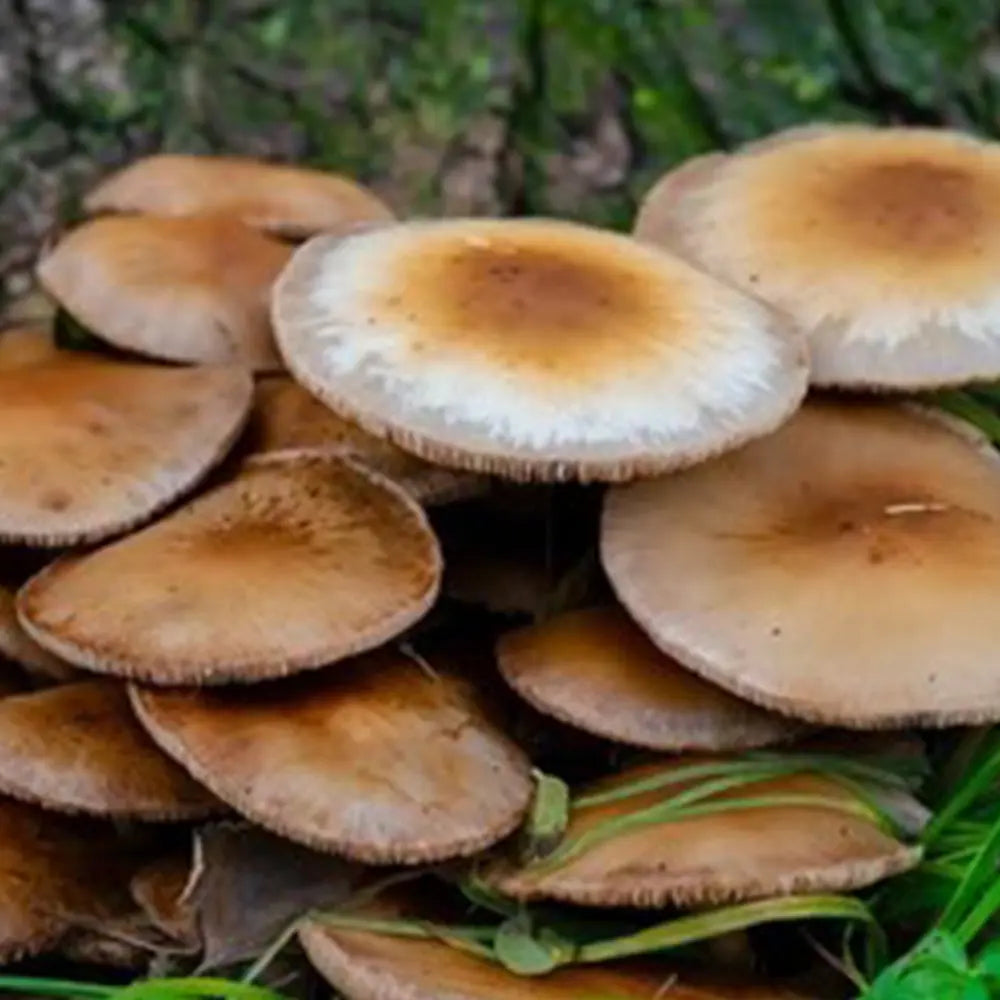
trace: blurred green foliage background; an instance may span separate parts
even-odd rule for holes
[[[95,176],[121,162],[156,149],[235,152],[306,162],[359,176],[406,213],[553,213],[625,228],[644,189],[669,165],[706,149],[725,147],[801,121],[824,119],[957,125],[993,135],[1000,129],[1000,7],[993,0],[242,0],[0,0],[10,5],[0,47],[12,85],[7,107],[0,96],[0,270],[22,267],[32,251],[12,252],[41,238],[50,222]]]

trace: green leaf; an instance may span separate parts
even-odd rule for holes
[[[560,963],[557,956],[542,942],[533,936],[530,919],[523,913],[505,921],[497,931],[494,943],[494,952],[499,962],[508,970],[518,975],[527,976],[539,976],[552,972]]]
[[[536,770],[535,775],[535,791],[530,811],[522,832],[523,840],[522,852],[526,861],[539,860],[553,853],[561,842],[569,821],[570,807],[570,792],[566,783],[559,778]]]

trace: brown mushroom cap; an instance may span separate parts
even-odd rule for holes
[[[232,219],[220,217],[171,218],[124,216],[96,219],[79,227],[59,242],[38,266],[38,277],[45,287],[72,315],[100,337],[118,347],[158,359],[189,363],[238,363],[263,372],[283,367],[273,342],[269,314],[270,288],[292,254],[291,248]]]
[[[25,368],[49,361],[56,357],[67,358],[69,352],[60,352],[56,344],[53,331],[45,325],[26,325],[0,329],[0,370]]]
[[[568,612],[538,624],[507,633],[498,642],[497,657],[501,673],[514,690],[538,710],[571,725],[615,741],[659,750],[728,750],[762,746],[793,737],[800,731],[796,724],[751,705],[692,674],[656,648],[619,607],[600,607]]]
[[[910,868],[919,861],[919,849],[906,846],[881,830],[876,822],[832,805],[774,805],[728,810],[627,829],[557,863],[519,865],[501,857],[481,873],[487,885],[518,900],[552,899],[580,905],[660,908],[666,905],[697,906],[812,892],[840,892],[860,888]],[[762,795],[817,795],[830,800],[852,801],[853,795],[833,779],[803,774],[773,779],[718,794],[713,801]],[[570,842],[601,822],[664,801],[689,786],[689,782],[611,802],[573,809],[565,837]],[[589,792],[606,792],[631,781],[688,764],[692,759],[678,759],[638,766],[596,784]]]
[[[564,968],[542,977],[525,978],[514,974],[495,964],[468,954],[439,941],[411,939],[366,931],[337,928],[316,919],[305,921],[298,936],[312,965],[348,1000],[526,1000],[600,1000],[653,1000],[660,995],[675,1000],[805,1000],[777,987],[715,984],[703,978],[690,979],[667,967],[608,964]],[[407,907],[380,897],[376,905],[369,906],[359,914],[383,919],[407,915]]]
[[[14,800],[0,799],[0,961],[6,962],[37,953],[55,944],[76,919],[99,921],[118,915],[128,904],[123,898],[134,861],[131,853],[116,841],[111,829],[95,822],[56,815]]]
[[[236,810],[270,830],[316,849],[374,863],[416,863],[475,853],[513,831],[527,808],[532,792],[528,762],[520,750],[489,722],[474,690],[448,672],[432,678],[404,654],[383,650],[328,671],[276,685],[211,691],[132,689],[133,704],[140,719],[160,746]]]
[[[392,212],[372,193],[346,177],[308,169],[241,158],[166,154],[159,154],[139,160],[107,178],[84,198],[87,212],[138,212],[166,216],[180,216],[221,213],[234,216],[248,225],[291,236],[303,236],[327,230],[337,230],[354,223],[392,219]]]
[[[753,701],[807,720],[860,728],[974,723],[1000,719],[1000,676],[996,669],[995,599],[1000,585],[1000,466],[992,449],[931,416],[901,407],[813,401],[775,435],[698,470],[613,491],[607,498],[601,536],[602,559],[620,600],[659,647],[701,675]]]
[[[53,810],[151,821],[201,818],[221,811],[221,803],[153,744],[132,713],[124,685],[114,680],[93,679],[0,699],[0,792]]]
[[[253,398],[250,375],[237,368],[171,369],[91,360],[67,362],[57,360],[20,369],[0,369],[0,541],[46,546],[97,540],[136,526],[192,488],[204,474],[224,456],[242,428]]]
[[[826,126],[792,131],[788,141],[764,141],[727,158],[688,190],[674,190],[672,206],[663,200],[656,213],[656,227],[667,235],[666,244],[719,277],[780,307],[808,335],[813,382],[828,385],[910,388],[954,384],[1000,376],[1000,307],[994,277],[1000,265],[1000,145],[957,132],[910,128],[879,129],[857,125]],[[642,228],[652,236],[651,207]]]
[[[337,412],[422,457],[441,464],[525,480],[624,479],[691,464],[774,428],[799,404],[806,373],[799,343],[776,313],[661,251],[617,234],[565,222],[523,219],[410,222],[344,238],[318,237],[297,252],[275,287],[273,316],[279,349],[296,378]]]
[[[0,582],[0,658],[5,658],[21,667],[33,680],[44,684],[65,682],[79,678],[80,671],[42,647],[31,638],[21,625],[17,617],[15,603],[16,591]]]
[[[382,473],[399,484],[419,502],[427,506],[471,498],[487,491],[490,481],[485,477],[432,465],[369,433],[335,413],[285,374],[260,378],[257,383],[255,405],[251,420],[251,446],[258,452],[292,449],[311,449],[339,451]]]
[[[163,855],[138,870],[130,880],[129,889],[132,898],[151,924],[163,933],[181,944],[195,946],[199,940],[198,915],[189,898],[189,891],[196,882],[199,872],[190,855],[180,852]]]
[[[341,456],[282,451],[249,459],[235,479],[216,487],[154,525],[90,554],[66,556],[45,568],[21,589],[17,603],[20,621],[39,643],[72,662],[96,671],[167,685],[257,681],[322,666],[378,645],[405,630],[426,612],[436,598],[441,572],[440,552],[424,513],[408,495],[385,478]]]

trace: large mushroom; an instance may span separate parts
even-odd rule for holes
[[[156,359],[189,363],[239,363],[258,371],[282,368],[273,343],[269,315],[271,286],[291,256],[291,247],[226,217],[165,218],[149,216],[103,217],[84,224],[60,241],[38,264],[38,277],[47,290],[66,310],[93,333],[117,347]]]
[[[137,526],[191,489],[228,451],[242,429],[253,399],[250,375],[238,368],[167,369],[93,359],[69,360],[60,354],[45,362],[18,368],[0,368],[0,540],[44,547],[95,541]]]
[[[133,704],[142,723],[160,746],[232,807],[266,828],[312,847],[373,863],[426,862],[475,853],[512,832],[526,811],[532,791],[527,758],[489,721],[480,696],[470,683],[447,668],[428,673],[420,661],[400,652],[380,651],[316,675],[274,685],[212,691],[133,689]]]
[[[319,237],[298,250],[276,286],[273,313],[279,348],[294,377],[339,413],[431,462],[525,480],[626,479],[691,464],[773,429],[798,405],[806,384],[801,347],[779,314],[671,256],[620,235],[568,223],[543,220],[454,220],[401,224],[343,238]]]
[[[372,193],[347,177],[288,165],[267,163],[246,158],[173,154],[160,154],[140,159],[108,177],[85,197],[84,206],[88,212],[146,213],[163,216],[225,214],[259,228],[285,236],[300,237],[323,231],[336,231],[358,224],[392,219],[391,210]]]
[[[166,685],[256,681],[318,667],[382,644],[415,623],[435,601],[441,570],[439,549],[422,510],[398,485],[342,456],[297,452],[277,452],[248,459],[238,474],[152,526],[92,553],[67,555],[42,570],[18,593],[19,620],[37,642],[71,662],[100,672]]]
[[[637,235],[678,251],[717,276],[783,309],[808,336],[813,381],[817,384],[901,389],[955,384],[1000,376],[1000,336],[996,320],[998,302],[994,279],[1000,260],[1000,145],[958,132],[912,128],[879,129],[860,125],[824,126],[797,130],[750,145],[735,155],[703,162],[705,168],[654,190],[637,222]]]
[[[602,560],[620,600],[656,644],[690,669],[755,702],[804,719],[858,728],[916,725],[937,726],[1000,720],[1000,677],[995,666],[998,631],[994,607],[1000,582],[1000,461],[988,443],[930,413],[901,406],[820,401],[808,404],[776,434],[712,463],[676,476],[629,485],[609,493],[601,533]]]

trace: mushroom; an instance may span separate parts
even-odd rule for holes
[[[933,414],[902,406],[818,401],[809,404],[776,434],[699,469],[614,490],[607,497],[601,533],[602,561],[621,602],[659,648],[711,681],[764,706],[810,721],[860,728],[955,725],[1000,720],[1000,676],[996,668],[995,602],[1000,582],[1000,460],[985,440]]]
[[[345,237],[318,237],[298,250],[275,287],[273,314],[278,347],[295,378],[337,412],[431,462],[523,480],[622,480],[692,464],[773,429],[799,405],[807,381],[801,346],[779,314],[667,254],[620,235],[566,222],[521,219],[412,222]]]
[[[579,843],[579,848],[526,864],[502,855],[481,872],[486,885],[517,900],[553,900],[586,906],[659,908],[669,905],[691,907],[814,892],[842,892],[861,888],[913,867],[920,860],[920,848],[907,846],[883,830],[875,819],[861,814],[855,794],[833,779],[805,773],[763,780],[717,793],[710,801],[723,807],[703,814],[652,821],[595,834],[599,826],[664,802],[694,785],[680,770],[694,763],[709,763],[713,758],[674,758],[632,767],[593,785],[583,793],[597,801],[575,803],[562,844]],[[614,795],[626,785],[661,775],[667,779],[679,772],[674,784],[621,798]],[[777,803],[740,808],[740,800],[751,796],[776,797]]]
[[[533,794],[527,758],[488,719],[481,700],[469,684],[446,667],[431,673],[404,653],[382,650],[316,675],[272,685],[208,691],[132,689],[133,704],[141,722],[160,746],[234,809],[268,829],[313,848],[372,863],[420,863],[473,854],[503,838],[519,824]]]
[[[16,590],[0,582],[0,656],[16,664],[39,686],[75,680],[80,676],[80,671],[36,643],[22,627],[17,617],[15,602]]]
[[[663,243],[720,277],[784,310],[808,338],[814,384],[899,389],[948,385],[1000,377],[1000,334],[996,318],[1000,305],[994,279],[1000,260],[1000,145],[953,131],[916,128],[881,129],[857,125],[824,125],[765,140],[717,162],[693,184],[671,186],[644,207],[637,225],[637,234]]]
[[[222,810],[221,804],[169,757],[159,750],[133,716],[124,684],[109,679],[92,679],[0,699],[0,789],[2,793],[52,810],[148,821],[170,821],[202,818]]]
[[[42,570],[19,591],[18,612],[23,626],[42,645],[71,662],[92,670],[164,685],[259,681],[321,666],[381,644],[419,620],[436,599],[441,571],[440,552],[423,512],[403,490],[380,475],[340,456],[280,451],[250,458],[232,481],[221,484],[150,527],[92,553],[67,555]]]
[[[0,371],[23,368],[50,361],[57,356],[64,360],[68,360],[68,352],[59,352],[52,330],[43,325],[24,325],[0,329]]]
[[[252,384],[249,374],[237,368],[169,369],[97,360],[64,360],[60,357],[24,368],[0,368],[0,540],[46,547],[94,541],[135,527],[191,489],[225,455],[241,430],[251,406]]]
[[[287,165],[268,163],[247,158],[174,154],[159,154],[140,159],[107,178],[84,198],[84,207],[89,213],[135,212],[166,216],[182,216],[223,213],[242,220],[245,224],[290,237],[301,237],[324,231],[338,231],[357,223],[376,222],[393,218],[390,209],[371,192],[345,176]]]
[[[605,998],[617,1000],[652,1000],[661,996],[676,1000],[805,1000],[779,987],[718,982],[663,966],[620,963],[565,967],[543,976],[528,978],[513,974],[499,964],[466,953],[440,940],[401,937],[375,931],[337,927],[317,917],[304,921],[298,936],[309,960],[337,991],[350,1000],[493,1000],[577,1000]],[[415,909],[407,898],[397,893],[388,898],[386,893],[354,915],[377,919],[409,917],[424,925],[427,905]]]
[[[55,815],[30,805],[0,798],[0,961],[7,962],[43,951],[57,943],[61,936],[77,922],[96,922],[113,918],[128,908],[127,889],[129,876],[135,865],[135,852],[115,835],[113,830],[95,822]]]
[[[490,485],[487,477],[434,466],[371,434],[333,412],[287,375],[274,375],[258,379],[254,410],[251,417],[250,445],[257,452],[292,449],[305,449],[341,452],[382,473],[399,484],[419,502],[428,506],[464,500],[485,493]]]
[[[800,729],[792,722],[759,709],[702,680],[659,651],[619,607],[594,607],[564,613],[544,622],[506,633],[497,643],[497,658],[502,676],[515,691],[539,711],[594,734],[614,741],[660,750],[724,750],[757,747],[792,738]]]
[[[238,363],[262,372],[283,367],[275,350],[268,312],[272,284],[291,256],[291,248],[236,221],[225,217],[164,218],[145,216],[104,217],[84,224],[64,238],[38,264],[38,278],[46,289],[65,309],[92,332],[115,346],[153,358],[182,363]]]

